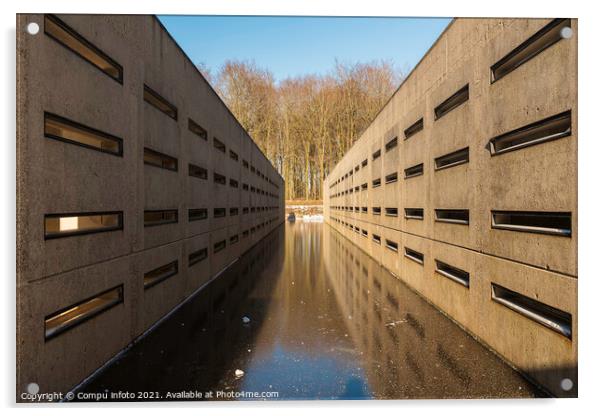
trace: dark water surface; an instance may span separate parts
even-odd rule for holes
[[[362,399],[528,397],[541,396],[541,392],[338,233],[325,224],[298,222],[281,226],[162,323],[157,328],[81,389],[79,393],[95,392],[106,393],[129,392],[141,399],[175,400],[184,392],[192,399],[248,399],[250,394],[265,395],[254,399]],[[244,375],[237,377],[236,370],[244,370]],[[250,323],[243,323],[243,317],[249,317]]]

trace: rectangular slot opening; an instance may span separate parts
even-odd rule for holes
[[[245,238],[249,236],[249,230],[247,229],[248,230],[244,230],[242,234],[242,237]]]
[[[572,134],[571,121],[571,111],[569,111],[544,119],[493,138],[489,142],[489,149],[492,156],[516,150],[569,136]]]
[[[45,340],[48,340],[94,317],[123,302],[123,285],[120,285],[63,309],[45,317],[44,328]]]
[[[217,253],[223,250],[226,246],[226,240],[222,240],[214,244],[214,253]],[[254,228],[253,229],[252,227],[251,232],[254,232]]]
[[[424,125],[423,120],[423,118],[420,118],[420,119],[406,129],[404,131],[404,135],[406,140],[410,138],[412,136],[423,130]]]
[[[175,158],[161,153],[148,148],[144,148],[144,164],[153,166],[169,170],[176,171],[178,170],[178,160]]]
[[[360,169],[360,165],[357,165],[355,168],[355,172],[358,172]]]
[[[405,212],[404,216],[406,219],[410,219],[423,220],[424,216],[424,212],[423,208],[405,208]]]
[[[188,129],[202,139],[206,141],[208,140],[208,138],[207,131],[202,127],[191,119],[189,117],[188,122]]]
[[[492,211],[492,228],[523,232],[546,234],[570,237],[572,229],[571,212],[547,212],[525,211]]]
[[[176,260],[145,273],[143,280],[144,284],[144,289],[146,290],[175,275],[178,273],[178,261]]]
[[[188,220],[189,222],[201,220],[204,220],[208,218],[208,213],[206,208],[199,208],[195,209],[189,209],[188,212]]]
[[[230,208],[229,212],[230,216],[234,216],[238,215],[238,208],[234,207],[232,208]]]
[[[436,171],[464,164],[469,162],[469,149],[467,146],[466,148],[458,150],[448,154],[435,158],[435,171]]]
[[[243,187],[242,185],[243,190],[248,191],[249,189],[249,185],[245,183],[243,183]]]
[[[361,164],[362,168],[367,166],[368,162],[368,159],[364,159],[366,160],[363,160]]]
[[[562,39],[561,30],[566,27],[571,27],[571,19],[556,18],[522,43],[493,65],[491,67],[491,84],[502,78],[546,49]]]
[[[226,216],[226,208],[214,208],[213,212],[214,218],[221,218]]]
[[[572,338],[572,315],[566,312],[548,305],[536,300],[493,283],[492,284],[492,300],[503,305],[512,310],[552,330],[570,339]]]
[[[243,159],[243,167],[247,169],[249,168],[249,164],[248,161],[247,161]]]
[[[434,111],[435,113],[435,120],[439,119],[461,105],[466,102],[469,98],[469,85],[467,84],[459,90],[436,107]]]
[[[145,84],[144,87],[144,101],[148,103],[171,118],[177,121],[177,108],[164,98],[152,89]]]
[[[441,275],[450,279],[455,282],[460,284],[468,288],[469,286],[469,280],[470,276],[468,272],[452,266],[439,260],[435,260],[436,264],[436,272]]]
[[[392,251],[397,252],[398,250],[398,245],[397,243],[390,240],[386,239],[386,248]]]
[[[388,184],[392,183],[397,182],[398,178],[398,173],[396,172],[390,174],[385,177],[385,183]]]
[[[234,179],[230,179],[229,182],[230,187],[234,188],[238,188],[239,184],[238,186],[238,181],[237,181]]]
[[[381,179],[379,178],[372,180],[372,187],[375,188],[381,186]]]
[[[373,207],[372,209],[372,213],[375,215],[380,215],[381,213],[381,207]]]
[[[226,184],[226,177],[216,172],[214,172],[214,182],[219,184],[224,185]]]
[[[98,48],[91,43],[78,33],[57,17],[53,15],[45,15],[44,20],[44,30],[46,34],[107,75],[122,84],[123,82],[123,67]]]
[[[178,209],[172,209],[168,210],[144,210],[144,227],[159,225],[174,223],[178,222]]]
[[[363,237],[368,237],[368,234],[367,230],[363,229],[362,228],[361,233]]]
[[[372,239],[375,243],[380,244],[381,244],[381,237],[379,235],[373,234]]]
[[[372,154],[372,159],[373,161],[377,159],[381,156],[381,151],[380,149],[376,151]]]
[[[363,183],[361,186],[361,190],[367,190],[368,188],[368,183]]]
[[[123,212],[105,212],[103,213],[58,214],[47,214],[44,219],[45,225],[45,239],[49,239],[96,233],[118,230],[123,229]]]
[[[407,179],[419,176],[423,174],[423,165],[421,162],[420,164],[407,168],[404,171],[404,179]]]
[[[198,250],[190,254],[189,255],[188,260],[189,258],[189,267],[190,267],[204,260],[208,257],[208,252],[207,248],[203,248],[203,249]]]
[[[237,234],[230,236],[229,242],[231,245],[237,243],[239,240],[239,236]]]
[[[354,230],[355,232],[359,234],[360,232],[360,228],[356,226],[355,225]]]
[[[397,217],[398,215],[398,209],[396,208],[389,207],[385,208],[385,215],[388,216]]]
[[[193,164],[189,164],[189,176],[198,178],[206,180],[207,178],[208,172],[207,174],[207,169],[197,166]]]
[[[214,137],[213,142],[215,148],[221,152],[224,153],[226,152],[226,145],[218,139]],[[255,170],[253,167],[252,169],[253,173]]]
[[[45,137],[81,146],[95,150],[119,156],[123,155],[122,139],[64,118],[50,113],[44,112],[44,133]]]
[[[421,253],[407,247],[405,247],[404,250],[404,256],[413,261],[422,265],[424,264],[424,258],[423,253]]]
[[[469,210],[461,209],[435,209],[435,220],[439,222],[468,225],[469,223]]]
[[[362,213],[367,213],[368,211],[368,207],[362,207],[361,210]]]
[[[385,151],[388,152],[394,148],[397,147],[398,143],[398,139],[399,138],[395,137],[385,144]]]
[[[239,157],[238,158],[238,154],[231,150],[230,149],[229,154],[230,158],[235,161],[238,161]]]

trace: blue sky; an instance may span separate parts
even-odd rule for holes
[[[227,59],[254,61],[259,67],[269,69],[278,81],[293,76],[309,74],[325,74],[333,68],[335,59],[345,63],[366,62],[374,60],[388,60],[406,73],[414,67],[451,20],[444,18],[384,18],[372,17],[360,18],[338,17],[265,17],[243,16],[158,16],[161,21],[194,63],[204,63],[215,73]]]

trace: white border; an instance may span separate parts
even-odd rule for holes
[[[602,92],[600,87],[602,22],[593,2],[560,1],[530,2],[523,0],[507,0],[503,2],[448,1],[436,0],[417,2],[413,1],[353,0],[234,0],[222,1],[162,0],[127,1],[122,0],[82,1],[60,1],[8,0],[2,2],[2,77],[2,163],[2,213],[0,225],[3,232],[1,256],[4,305],[2,340],[3,376],[0,382],[3,406],[40,410],[50,414],[61,414],[67,411],[99,413],[122,411],[132,414],[135,407],[144,407],[144,413],[165,415],[164,407],[177,407],[179,412],[197,413],[209,410],[227,414],[243,411],[252,415],[324,413],[340,412],[362,415],[373,409],[379,412],[435,413],[449,415],[485,414],[493,415],[527,411],[548,414],[578,414],[592,408],[600,408],[598,401],[601,368],[598,350],[601,344],[599,295],[602,289],[602,273],[597,265],[602,245],[598,210],[602,209],[600,156],[602,152],[601,105]],[[578,112],[579,152],[579,399],[549,400],[430,401],[308,402],[135,404],[15,406],[15,295],[15,43],[15,16],[17,12],[175,14],[328,15],[426,16],[503,17],[574,17],[579,19],[579,107]]]

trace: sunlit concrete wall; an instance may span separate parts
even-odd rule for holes
[[[284,217],[284,181],[158,20],[152,16],[58,15],[78,37],[104,53],[124,69],[121,83],[45,33],[44,15],[17,15],[17,397],[29,383],[38,383],[41,392],[66,392],[107,361],[279,225]],[[121,138],[124,150],[120,157],[44,136],[44,112],[56,114],[86,126]],[[104,212],[117,210],[123,214],[123,229],[45,240],[44,217],[49,214]],[[45,339],[45,318],[122,284],[123,301],[51,339]],[[143,283],[145,273],[176,260],[178,273],[145,290]],[[179,163],[177,171],[144,164],[144,147],[175,157]],[[145,84],[178,109],[175,120],[142,99]],[[178,222],[145,227],[145,210],[178,209]],[[206,220],[188,221],[189,208],[206,208],[208,213]],[[207,180],[189,176],[188,163],[207,169]],[[189,254],[207,248],[207,258],[189,267]],[[207,131],[206,140],[189,130],[189,117]],[[34,21],[42,28],[37,35],[29,35],[24,28]],[[214,182],[214,171],[226,177],[226,185]],[[226,216],[214,218],[214,208],[226,208]],[[214,137],[226,145],[225,153],[214,147]],[[225,249],[215,251],[215,243],[226,242]]]
[[[330,173],[324,184],[325,220],[505,359],[552,393],[561,396],[576,396],[577,366],[577,20],[570,20],[572,36],[561,39],[495,82],[491,82],[491,67],[552,21],[548,19],[456,19],[448,27],[350,150]],[[570,110],[571,135],[493,156],[488,145],[491,138]],[[493,210],[571,213],[570,237],[492,228]],[[492,282],[571,316],[571,337],[565,336],[492,299]],[[469,100],[436,120],[434,109],[465,85],[469,85]],[[469,151],[469,162],[442,170],[435,170],[435,158],[466,147]],[[446,223],[435,220],[435,209],[464,209],[469,211],[469,224]],[[436,259],[469,273],[469,288],[437,273]],[[422,117],[424,126],[422,130],[406,139],[404,131]],[[423,163],[423,175],[404,179],[405,169]],[[423,219],[405,218],[405,208],[423,208]],[[406,257],[406,247],[424,255],[422,264]],[[567,391],[560,387],[563,379],[571,379],[574,387]],[[396,171],[399,180],[387,184],[385,178]],[[396,216],[386,216],[386,207],[399,209]],[[387,151],[385,146],[396,136],[398,145]],[[397,244],[397,251],[387,248],[386,239]],[[381,186],[372,187],[375,179],[381,179]],[[381,214],[373,213],[373,207],[381,208]],[[381,236],[381,244],[374,241],[374,236]],[[374,159],[373,154],[380,150],[381,156]]]

